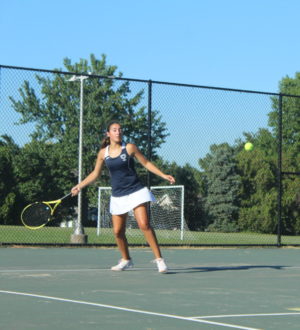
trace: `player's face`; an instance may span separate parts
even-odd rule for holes
[[[122,139],[122,129],[120,125],[118,124],[112,124],[110,127],[109,132],[107,132],[107,136],[109,136],[112,142],[117,142],[117,143],[121,141]]]

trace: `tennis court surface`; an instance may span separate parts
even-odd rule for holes
[[[151,261],[154,257],[148,248],[133,248],[131,252],[135,266],[132,270],[121,272],[112,272],[109,268],[119,260],[118,249],[108,248],[50,248],[8,247],[0,249],[0,301],[1,329],[131,329],[266,329],[299,329],[300,319],[300,250],[292,248],[215,248],[211,249],[169,248],[163,249],[163,254],[168,263],[170,270],[168,274],[159,274]]]

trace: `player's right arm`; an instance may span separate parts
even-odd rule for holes
[[[71,189],[72,196],[77,196],[80,191],[83,188],[89,185],[95,181],[100,175],[103,167],[104,161],[105,147],[98,152],[98,153],[95,166],[93,171],[83,180],[78,184]]]

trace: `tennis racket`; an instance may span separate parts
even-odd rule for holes
[[[69,197],[72,194],[70,193],[57,200],[51,201],[36,202],[28,205],[24,208],[21,214],[21,220],[24,226],[29,229],[35,230],[43,227],[49,222],[53,219],[53,216],[56,209],[65,198]]]

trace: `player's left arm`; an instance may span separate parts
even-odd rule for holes
[[[136,145],[129,143],[126,147],[127,151],[130,156],[134,156],[147,170],[158,176],[159,176],[173,184],[175,183],[175,180],[173,176],[164,173],[151,162],[145,157],[137,147]]]

